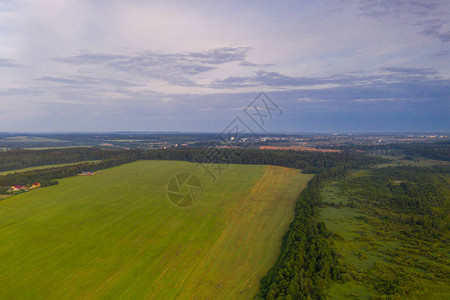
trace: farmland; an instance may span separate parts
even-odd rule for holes
[[[227,171],[214,182],[203,175],[203,170],[192,163],[167,161],[140,161],[105,170],[93,177],[73,177],[61,179],[59,185],[40,189],[0,201],[0,298],[112,298],[187,298],[193,295],[197,298],[250,298],[257,293],[260,279],[276,261],[282,236],[293,217],[295,201],[311,176],[303,174],[298,170],[272,166],[250,165],[230,165]],[[166,186],[171,177],[180,172],[194,173],[202,182],[202,197],[194,207],[182,208],[171,205],[166,196]]]

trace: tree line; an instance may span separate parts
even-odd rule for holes
[[[333,234],[327,229],[324,223],[316,220],[321,202],[320,189],[327,181],[341,177],[349,170],[358,167],[357,164],[345,164],[331,168],[313,177],[300,195],[296,205],[294,218],[283,238],[280,255],[276,263],[261,280],[259,293],[256,298],[269,299],[326,299],[326,289],[330,281],[347,281],[352,277],[351,271],[347,269],[339,255],[334,249],[330,241]]]

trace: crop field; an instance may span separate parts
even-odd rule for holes
[[[231,165],[215,182],[203,175],[203,168],[187,162],[159,161],[140,161],[105,170],[95,176],[78,176],[60,180],[59,185],[36,190],[0,201],[0,298],[7,299],[114,298],[133,299],[137,298],[249,299],[257,292],[260,279],[276,261],[282,237],[293,217],[295,201],[311,177],[293,169],[270,166],[248,165]],[[193,173],[202,183],[202,196],[195,206],[182,208],[175,206],[168,200],[166,192],[167,184],[172,177],[181,172]]]
[[[23,172],[37,170],[53,168],[65,166],[75,165],[78,164],[92,162],[100,162],[97,160],[94,160],[90,161],[84,161],[75,163],[59,164],[49,165],[45,165],[33,167],[26,168],[13,170],[6,171],[0,172],[0,176],[19,172]]]

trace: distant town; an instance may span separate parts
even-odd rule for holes
[[[136,133],[65,133],[43,134],[17,133],[0,133],[0,150],[21,149],[61,148],[83,146],[89,146],[107,149],[159,149],[200,147],[207,146],[221,148],[241,147],[267,149],[322,151],[336,151],[347,147],[372,146],[394,144],[425,143],[448,142],[450,138],[450,133],[428,133],[410,134],[400,133],[396,134],[390,133],[349,133],[345,134],[339,133],[316,133],[292,134],[260,133],[250,134],[243,132],[209,133]]]

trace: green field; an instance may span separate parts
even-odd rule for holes
[[[59,185],[36,190],[0,201],[0,299],[116,298],[131,299],[139,298],[249,299],[257,292],[260,279],[276,261],[282,236],[293,217],[295,201],[311,176],[303,174],[298,170],[272,166],[230,165],[228,170],[214,182],[203,175],[203,169],[191,163],[166,161],[142,161],[104,170],[97,176],[73,177],[60,180]],[[182,209],[170,203],[166,196],[166,187],[170,178],[180,172],[191,172],[201,180],[203,190],[201,200],[194,206]]]
[[[84,161],[75,163],[59,164],[49,165],[45,165],[33,167],[26,168],[13,170],[6,171],[0,172],[0,176],[10,174],[19,172],[23,172],[37,170],[52,168],[60,167],[65,166],[73,165],[78,164],[90,162],[99,162],[98,160],[95,160],[91,161]]]

